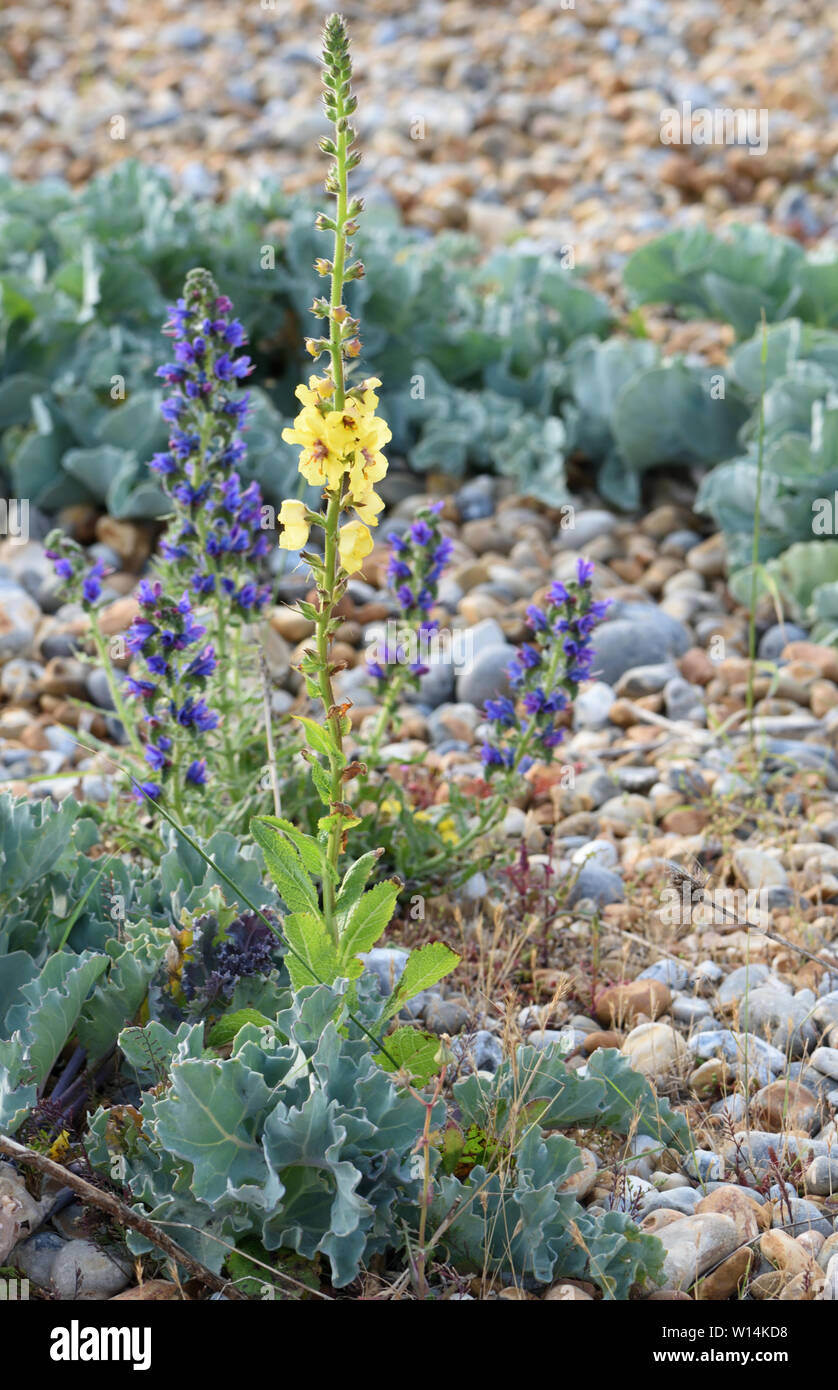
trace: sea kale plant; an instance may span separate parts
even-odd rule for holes
[[[358,977],[363,967],[358,955],[371,949],[390,921],[401,886],[398,880],[384,880],[366,887],[381,853],[374,848],[346,865],[347,836],[361,819],[347,800],[347,789],[364,769],[343,750],[350,726],[346,705],[338,703],[333,687],[332,639],[339,623],[334,613],[351,577],[373,549],[372,530],[384,505],[374,487],[386,474],[387,460],[382,450],[391,437],[385,421],[377,414],[376,378],[352,386],[351,371],[361,352],[358,323],[344,304],[344,284],[363,276],[363,265],[350,259],[363,201],[348,196],[348,176],[360,159],[350,118],[357,104],[350,88],[351,67],[345,28],[338,16],[326,25],[324,57],[325,108],[335,135],[320,142],[332,159],[325,190],[335,198],[332,214],[318,213],[317,226],[333,237],[332,259],[318,258],[315,269],[330,282],[330,296],[314,299],[313,312],[323,326],[322,335],[307,342],[313,360],[327,356],[327,370],[296,390],[302,408],[285,438],[300,447],[299,471],[307,482],[322,489],[322,508],[316,512],[298,499],[285,500],[280,511],[280,546],[296,552],[309,543],[311,530],[321,533],[322,551],[302,550],[316,586],[316,602],[300,604],[301,613],[314,624],[313,645],[300,662],[307,693],[321,708],[322,720],[300,715],[315,792],[325,808],[314,835],[306,835],[282,817],[258,817],[250,824],[287,907],[282,929],[290,948],[287,963],[294,987]],[[439,981],[458,962],[455,954],[441,943],[429,943],[410,956],[396,992],[396,1010],[409,998]]]

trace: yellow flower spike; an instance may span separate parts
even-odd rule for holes
[[[338,537],[339,559],[344,570],[350,574],[360,569],[364,559],[371,553],[374,543],[369,529],[360,521],[352,520],[339,530]]]
[[[292,550],[300,550],[308,541],[310,530],[310,524],[306,519],[306,507],[303,502],[295,500],[287,500],[282,503],[278,519],[283,528],[279,540],[280,548]]]

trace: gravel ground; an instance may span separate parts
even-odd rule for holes
[[[511,868],[494,867],[432,900],[428,922],[395,926],[390,946],[371,952],[367,966],[390,980],[414,935],[447,938],[463,956],[453,981],[417,999],[417,1019],[450,1041],[460,1066],[490,1073],[521,1038],[536,1048],[557,1046],[577,1069],[600,1047],[617,1047],[689,1121],[697,1147],[685,1158],[639,1132],[620,1148],[583,1134],[586,1167],[571,1180],[585,1206],[628,1212],[662,1239],[667,1252],[663,1297],[729,1298],[834,1300],[838,1295],[838,801],[838,655],[791,624],[778,628],[770,612],[761,613],[753,746],[746,731],[747,615],[727,593],[722,538],[706,535],[670,480],[662,479],[641,523],[622,521],[586,497],[570,530],[496,479],[480,476],[445,493],[444,528],[454,541],[453,559],[440,588],[438,617],[465,637],[460,661],[433,663],[385,753],[395,763],[423,754],[422,805],[447,801],[452,783],[477,799],[487,792],[479,756],[483,701],[503,689],[511,645],[527,637],[526,606],[554,580],[569,577],[581,552],[596,561],[594,588],[614,603],[595,639],[597,678],[582,689],[559,761],[528,772],[503,824]],[[71,726],[113,735],[100,673],[77,660],[78,610],[60,602],[40,540],[0,547],[0,791],[59,799],[74,790],[93,800],[106,799],[113,764],[75,744]],[[394,606],[384,586],[387,548],[379,545],[350,584],[335,649],[347,666],[339,680],[355,730],[377,714],[363,659]],[[21,1248],[22,1269],[65,1291],[81,1267],[91,1288],[122,1289],[130,1273],[110,1265],[69,1215],[55,1231]],[[266,647],[277,709],[299,709],[303,698],[295,670],[310,625],[289,606],[309,582],[291,573],[282,580]],[[102,619],[106,631],[123,630],[132,613],[130,560],[109,579],[113,600]],[[405,526],[426,497],[399,489],[389,477],[393,526]],[[546,1297],[587,1299],[593,1286],[563,1279]],[[673,893],[672,862],[692,871],[700,888]],[[122,523],[126,555],[147,551]],[[492,950],[492,921],[502,933],[503,951]]]
[[[808,0],[628,0],[549,0],[494,3],[374,1],[344,6],[354,45],[366,192],[395,199],[409,221],[425,228],[464,227],[490,243],[526,234],[552,246],[573,246],[576,262],[613,282],[627,253],[648,237],[706,214],[724,220],[763,220],[808,242],[835,231],[831,203],[838,139],[833,77],[838,59],[838,8]],[[133,7],[124,0],[71,0],[46,7],[10,5],[0,15],[0,167],[25,180],[56,174],[76,184],[129,155],[167,167],[186,192],[213,197],[262,175],[280,180],[289,189],[316,187],[322,173],[313,142],[326,130],[319,112],[318,34],[330,6],[295,0],[234,0],[185,9],[174,1]],[[740,106],[768,110],[768,147],[760,158],[738,145],[668,145],[661,142],[661,112],[684,101],[695,109]]]

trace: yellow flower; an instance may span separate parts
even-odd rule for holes
[[[325,419],[314,405],[306,405],[295,419],[293,428],[283,429],[282,437],[285,442],[300,445],[303,451],[299,463],[299,470],[309,483],[316,486],[337,486],[345,470],[343,465],[333,451]]]
[[[47,1157],[56,1162],[61,1162],[70,1148],[70,1136],[68,1131],[64,1129],[60,1133],[47,1152]]]
[[[435,827],[443,842],[448,845],[455,845],[459,843],[459,835],[452,817],[445,817],[435,822]],[[433,816],[427,811],[420,810],[414,813],[414,820],[418,821],[433,822]]]
[[[340,529],[338,538],[340,563],[345,571],[350,574],[356,572],[361,566],[364,558],[371,553],[373,546],[373,539],[369,530],[361,521],[351,521]]]
[[[378,526],[378,515],[384,508],[384,501],[371,489],[363,501],[355,498],[353,493],[353,506],[359,518],[368,526]]]
[[[295,391],[296,396],[304,406],[315,406],[320,402],[328,399],[334,392],[334,384],[330,377],[318,377],[313,375],[309,378],[308,387],[299,384]]]
[[[375,392],[375,388],[382,384],[379,378],[372,377],[364,380],[362,383],[362,388],[361,409],[366,413],[373,413],[379,403],[379,399]]]
[[[278,519],[283,528],[279,541],[279,547],[291,550],[299,550],[307,543],[310,530],[310,525],[305,516],[306,508],[303,502],[295,500],[287,500],[282,503]]]

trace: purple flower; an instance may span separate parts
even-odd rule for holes
[[[485,715],[487,719],[497,722],[505,726],[511,726],[515,719],[515,707],[513,701],[507,697],[502,697],[492,700],[487,700],[485,706]]]
[[[162,787],[157,783],[151,781],[139,782],[134,780],[132,793],[136,800],[143,805],[147,799],[158,800],[162,794]]]

